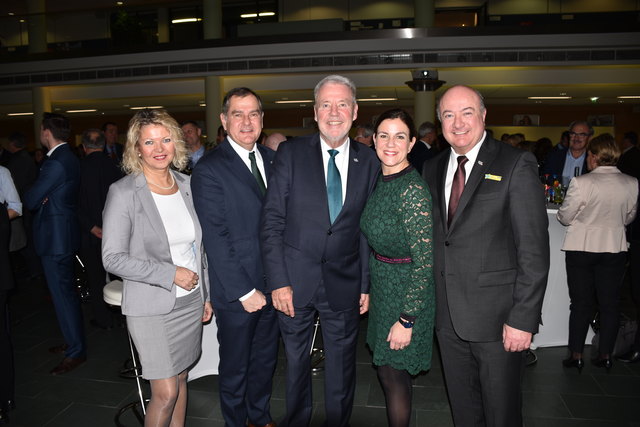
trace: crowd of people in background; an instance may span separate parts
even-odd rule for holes
[[[50,374],[65,375],[88,360],[82,309],[74,278],[76,255],[83,261],[91,296],[91,327],[111,330],[119,323],[100,296],[108,279],[124,281],[122,312],[142,362],[142,376],[152,384],[145,425],[183,425],[186,413],[188,368],[200,357],[202,325],[215,315],[220,349],[220,407],[227,426],[276,426],[269,407],[280,336],[286,353],[286,416],[280,425],[295,427],[309,425],[312,408],[310,350],[314,322],[321,321],[326,360],[324,397],[327,426],[347,426],[355,391],[355,354],[360,316],[369,312],[367,341],[385,396],[389,426],[408,426],[411,416],[412,376],[430,369],[434,335],[438,340],[455,425],[522,426],[521,384],[526,352],[539,326],[550,258],[544,185],[551,176],[562,185],[565,202],[558,211],[558,220],[569,228],[564,244],[571,308],[569,355],[562,366],[582,370],[586,329],[598,310],[602,332],[595,366],[611,368],[619,313],[620,291],[627,264],[640,317],[640,225],[636,217],[640,163],[637,132],[628,131],[619,145],[610,134],[596,136],[587,121],[575,120],[563,134],[530,141],[523,133],[505,134],[498,141],[485,126],[486,109],[481,93],[462,85],[447,89],[436,105],[438,123],[424,122],[416,128],[410,114],[398,108],[381,113],[374,121],[359,120],[355,84],[343,76],[329,75],[314,87],[316,133],[301,138],[263,132],[264,113],[260,96],[247,87],[233,88],[223,99],[220,128],[206,142],[201,121],[178,122],[164,109],[136,112],[123,133],[114,121],[83,131],[79,147],[73,145],[68,117],[45,112],[36,149],[29,154],[25,136],[14,132],[0,151],[0,292],[0,423],[14,404],[13,360],[5,313],[16,266],[27,280],[45,277],[64,342],[48,350],[63,357]],[[617,358],[623,362],[640,362],[640,331],[633,346]]]

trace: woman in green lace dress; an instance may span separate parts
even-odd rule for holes
[[[379,117],[375,127],[374,139],[377,154],[382,164],[382,173],[361,217],[361,227],[373,251],[370,260],[371,289],[367,342],[373,353],[373,362],[377,367],[378,376],[385,394],[389,426],[408,426],[411,414],[412,386],[412,376],[430,368],[433,338],[433,327],[435,307],[433,275],[431,198],[427,185],[409,163],[407,156],[415,142],[415,132],[412,119],[404,110],[388,110]]]

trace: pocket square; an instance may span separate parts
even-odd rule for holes
[[[485,174],[485,179],[496,181],[500,181],[502,180],[502,176],[495,175],[489,174]]]

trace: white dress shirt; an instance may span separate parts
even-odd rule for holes
[[[249,157],[249,153],[255,152],[257,166],[261,174],[266,188],[267,188],[267,183],[263,160],[260,151],[256,147],[257,144],[254,144],[253,150],[248,150],[237,143],[231,139],[228,135],[227,138],[230,143],[230,145],[243,161],[251,173],[251,163]]]
[[[350,141],[348,137],[343,144],[336,148],[330,147],[320,136],[324,171],[325,177],[325,184],[327,177],[327,168],[330,157],[331,157],[327,150],[334,149],[338,151],[335,157],[335,162],[340,175],[342,187],[342,202],[344,206],[347,188],[347,181],[349,162],[349,155]]]
[[[448,215],[448,208],[453,180],[458,165],[457,159],[460,155],[455,152],[453,148],[451,148],[450,156],[445,181],[445,203]],[[468,152],[463,156],[466,156],[468,160],[465,166],[465,184],[467,182],[477,158],[480,149],[486,137],[486,132],[484,132],[480,141]]]

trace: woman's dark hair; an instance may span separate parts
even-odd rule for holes
[[[416,137],[416,132],[414,122],[412,118],[405,110],[401,109],[391,109],[393,110],[388,110],[381,114],[377,119],[374,127],[376,136],[380,125],[384,120],[391,119],[399,119],[408,127],[409,131],[409,141]]]

